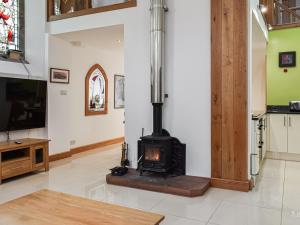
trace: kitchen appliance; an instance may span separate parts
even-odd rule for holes
[[[291,101],[289,104],[290,107],[290,111],[293,112],[300,112],[300,101]]]
[[[266,115],[262,115],[257,118],[258,119],[253,119],[252,122],[252,133],[251,137],[252,141],[252,150],[250,156],[250,173],[252,177],[254,186],[256,183],[257,177],[259,176],[262,164],[264,159],[266,155],[267,147],[267,117]]]

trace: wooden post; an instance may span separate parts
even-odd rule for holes
[[[243,191],[248,191],[250,184],[248,177],[248,105],[247,101],[248,97],[247,86],[248,86],[247,77],[247,66],[248,56],[247,52],[248,34],[248,18],[247,0],[211,0],[212,16],[211,20],[212,26],[212,52],[211,56],[212,74],[212,186]]]

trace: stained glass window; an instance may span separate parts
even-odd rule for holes
[[[20,11],[19,13],[20,5],[20,0],[0,0],[0,53],[4,53],[8,50],[22,50],[24,49],[20,49],[20,37],[19,33],[20,29]]]
[[[96,69],[93,73],[89,80],[89,99],[90,103],[89,106],[89,110],[94,111],[101,111],[105,110],[105,91],[106,83],[105,79],[103,75],[99,69]]]

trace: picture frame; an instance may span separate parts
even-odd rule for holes
[[[114,108],[117,109],[124,109],[125,107],[125,76],[123,75],[115,75],[114,78]]]
[[[280,52],[279,55],[279,67],[282,68],[292,67],[296,67],[296,52],[294,51],[290,51],[288,52]]]
[[[50,82],[52,83],[69,84],[70,82],[70,70],[64,69],[55,68],[51,68],[50,71]]]

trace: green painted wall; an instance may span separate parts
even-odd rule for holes
[[[269,39],[267,61],[267,105],[288,105],[289,101],[294,100],[300,100],[300,28],[294,28],[292,29],[287,29],[271,31],[269,33]],[[284,52],[286,51],[296,51],[297,57],[297,66],[293,68],[288,68],[288,72],[284,74],[283,68],[279,68],[279,52]]]

